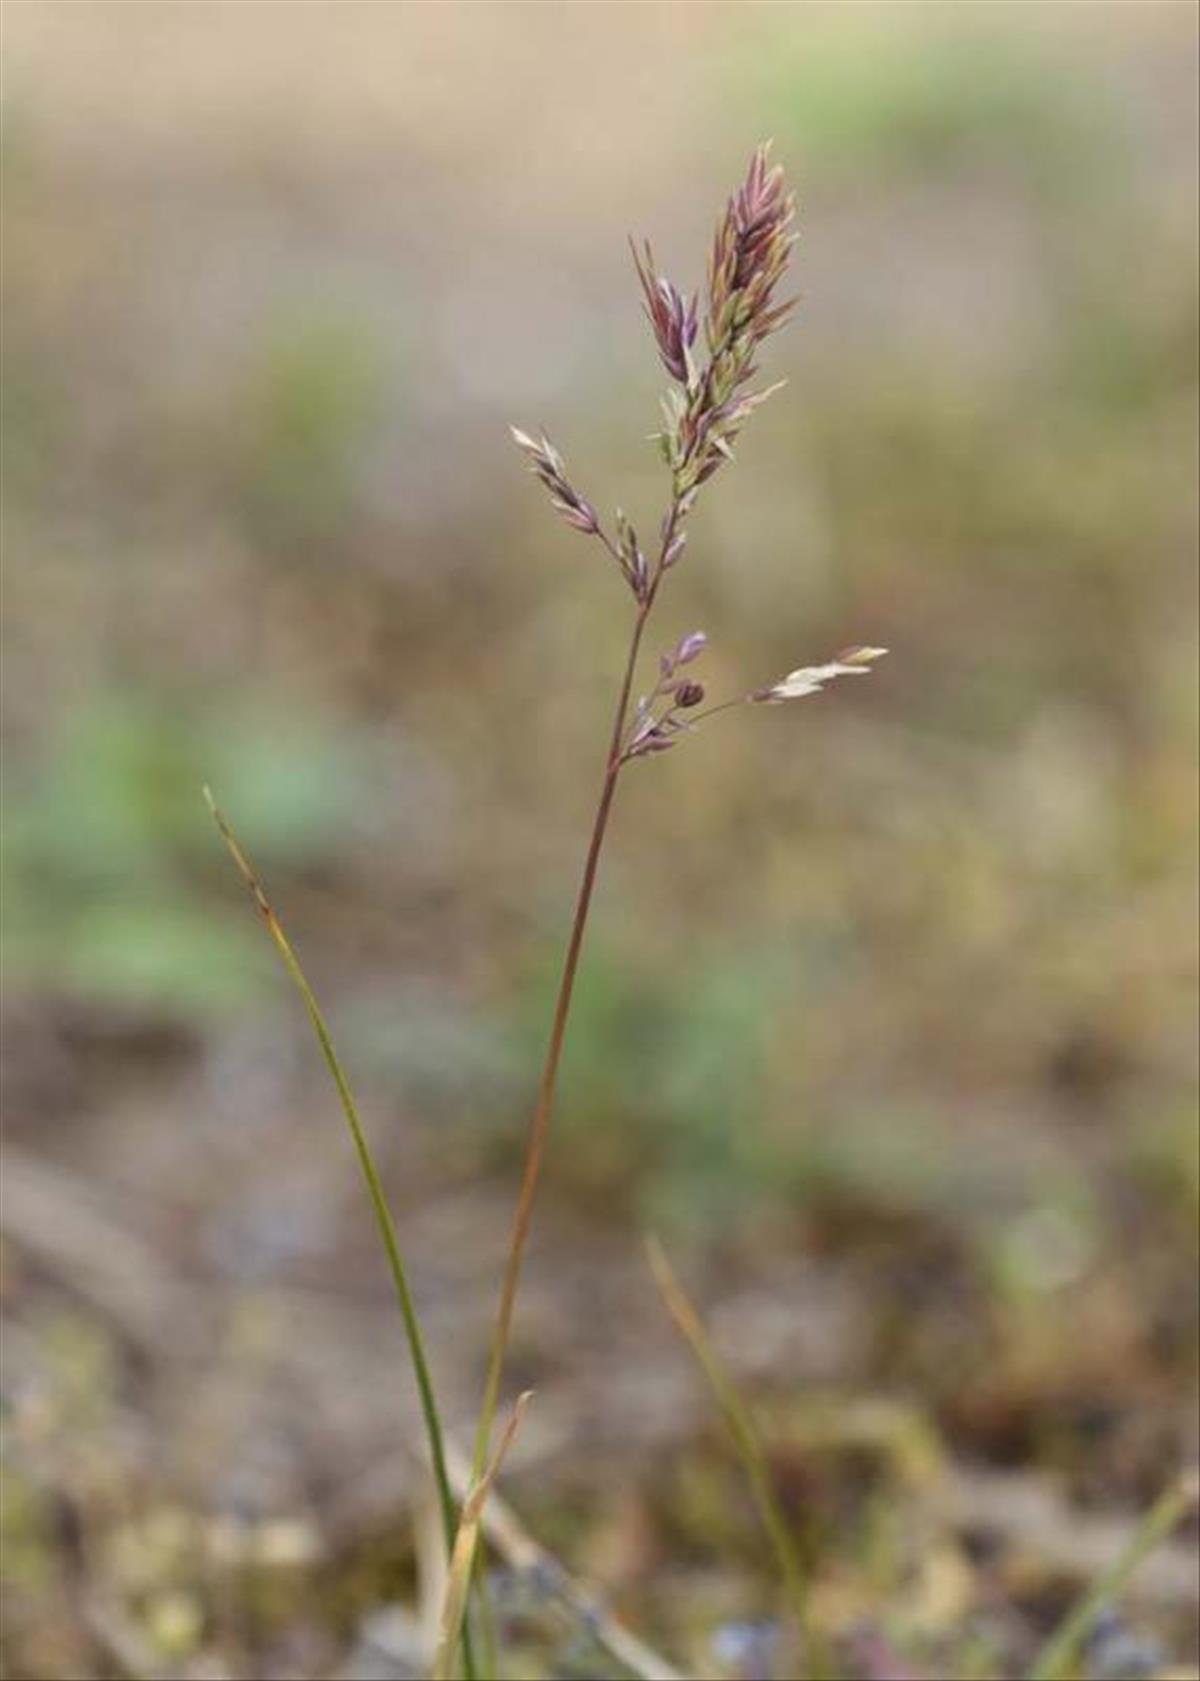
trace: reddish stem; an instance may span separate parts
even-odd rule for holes
[[[477,1478],[486,1462],[497,1406],[516,1297],[555,1096],[558,1073],[581,949],[601,854],[622,762],[622,744],[634,677],[645,626],[656,597],[663,571],[663,562],[675,534],[680,512],[674,504],[664,527],[658,562],[644,601],[638,607],[614,716],[599,800],[593,824],[565,957],[537,1099],[527,1138],[526,1152],[491,1350],[474,1453],[474,1474]]]

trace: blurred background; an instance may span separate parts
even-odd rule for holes
[[[307,1027],[202,806],[209,781],[263,873],[350,1063],[394,1202],[455,1430],[470,1429],[542,1040],[590,815],[630,605],[611,563],[552,518],[506,426],[546,427],[584,494],[652,529],[665,488],[651,444],[663,378],[641,313],[625,235],[648,233],[669,276],[698,285],[716,212],[766,135],[800,194],[799,310],[766,359],[787,381],[703,499],[657,623],[662,644],[703,627],[713,691],[744,689],[859,640],[893,650],[871,679],[794,707],[732,714],[624,779],[590,933],[509,1381],[538,1392],[506,1486],[533,1531],[696,1673],[736,1673],[728,1632],[772,1606],[770,1566],[702,1389],[648,1279],[640,1234],[663,1236],[763,1417],[833,1620],[866,1614],[915,1663],[988,1676],[1050,1624],[1113,1539],[1196,1449],[1196,12],[1192,6],[37,4],[9,0],[4,60],[4,1258],[8,1671],[15,1676],[358,1674],[379,1607],[411,1600],[417,1435],[404,1355],[350,1149]],[[1143,1577],[1144,1621],[1117,1634],[1195,1659],[1195,1585],[1182,1538]]]

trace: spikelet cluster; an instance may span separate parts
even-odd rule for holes
[[[671,391],[664,404],[667,425],[661,437],[664,456],[672,471],[676,496],[685,514],[698,489],[732,454],[732,446],[745,420],[779,385],[752,392],[746,389],[757,372],[755,357],[759,344],[786,320],[796,300],[777,301],[777,289],[787,270],[794,240],[795,203],[780,167],[769,165],[769,146],[758,147],[742,184],[731,196],[718,223],[709,262],[705,335],[708,357],[702,368],[693,369],[683,392]]]

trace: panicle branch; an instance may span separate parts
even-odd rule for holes
[[[850,647],[825,664],[797,668],[772,684],[730,698],[686,718],[679,715],[698,706],[705,698],[705,685],[693,680],[677,681],[677,667],[697,657],[707,643],[702,631],[683,638],[674,651],[660,658],[660,681],[651,695],[640,698],[620,762],[668,750],[683,732],[691,731],[708,718],[742,704],[775,704],[820,692],[828,682],[844,675],[865,675],[873,663],[887,654],[887,649],[863,646]]]

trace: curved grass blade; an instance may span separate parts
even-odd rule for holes
[[[1196,1505],[1200,1492],[1200,1475],[1194,1472],[1176,1480],[1149,1509],[1122,1552],[1081,1597],[1048,1640],[1029,1673],[1029,1681],[1058,1681],[1073,1665],[1085,1640],[1111,1600],[1118,1595],[1141,1562],[1168,1536]]]
[[[268,930],[288,973],[300,993],[316,1037],[333,1080],[360,1165],[390,1269],[416,1379],[448,1552],[452,1549],[457,1526],[457,1510],[448,1476],[443,1429],[423,1338],[399,1242],[383,1188],[349,1082],[333,1044],[324,1016],[296,955],[266,895],[263,885],[207,785],[203,791],[211,814]],[[464,1630],[464,1660],[469,1681],[474,1677],[474,1662]]]
[[[819,1681],[826,1672],[824,1653],[811,1624],[806,1577],[787,1518],[772,1482],[766,1456],[747,1405],[721,1361],[698,1314],[682,1286],[658,1240],[651,1235],[646,1242],[648,1260],[657,1285],[670,1314],[692,1350],[716,1398],[722,1418],[747,1477],[756,1506],[774,1552],[789,1605],[801,1635],[810,1681]]]

